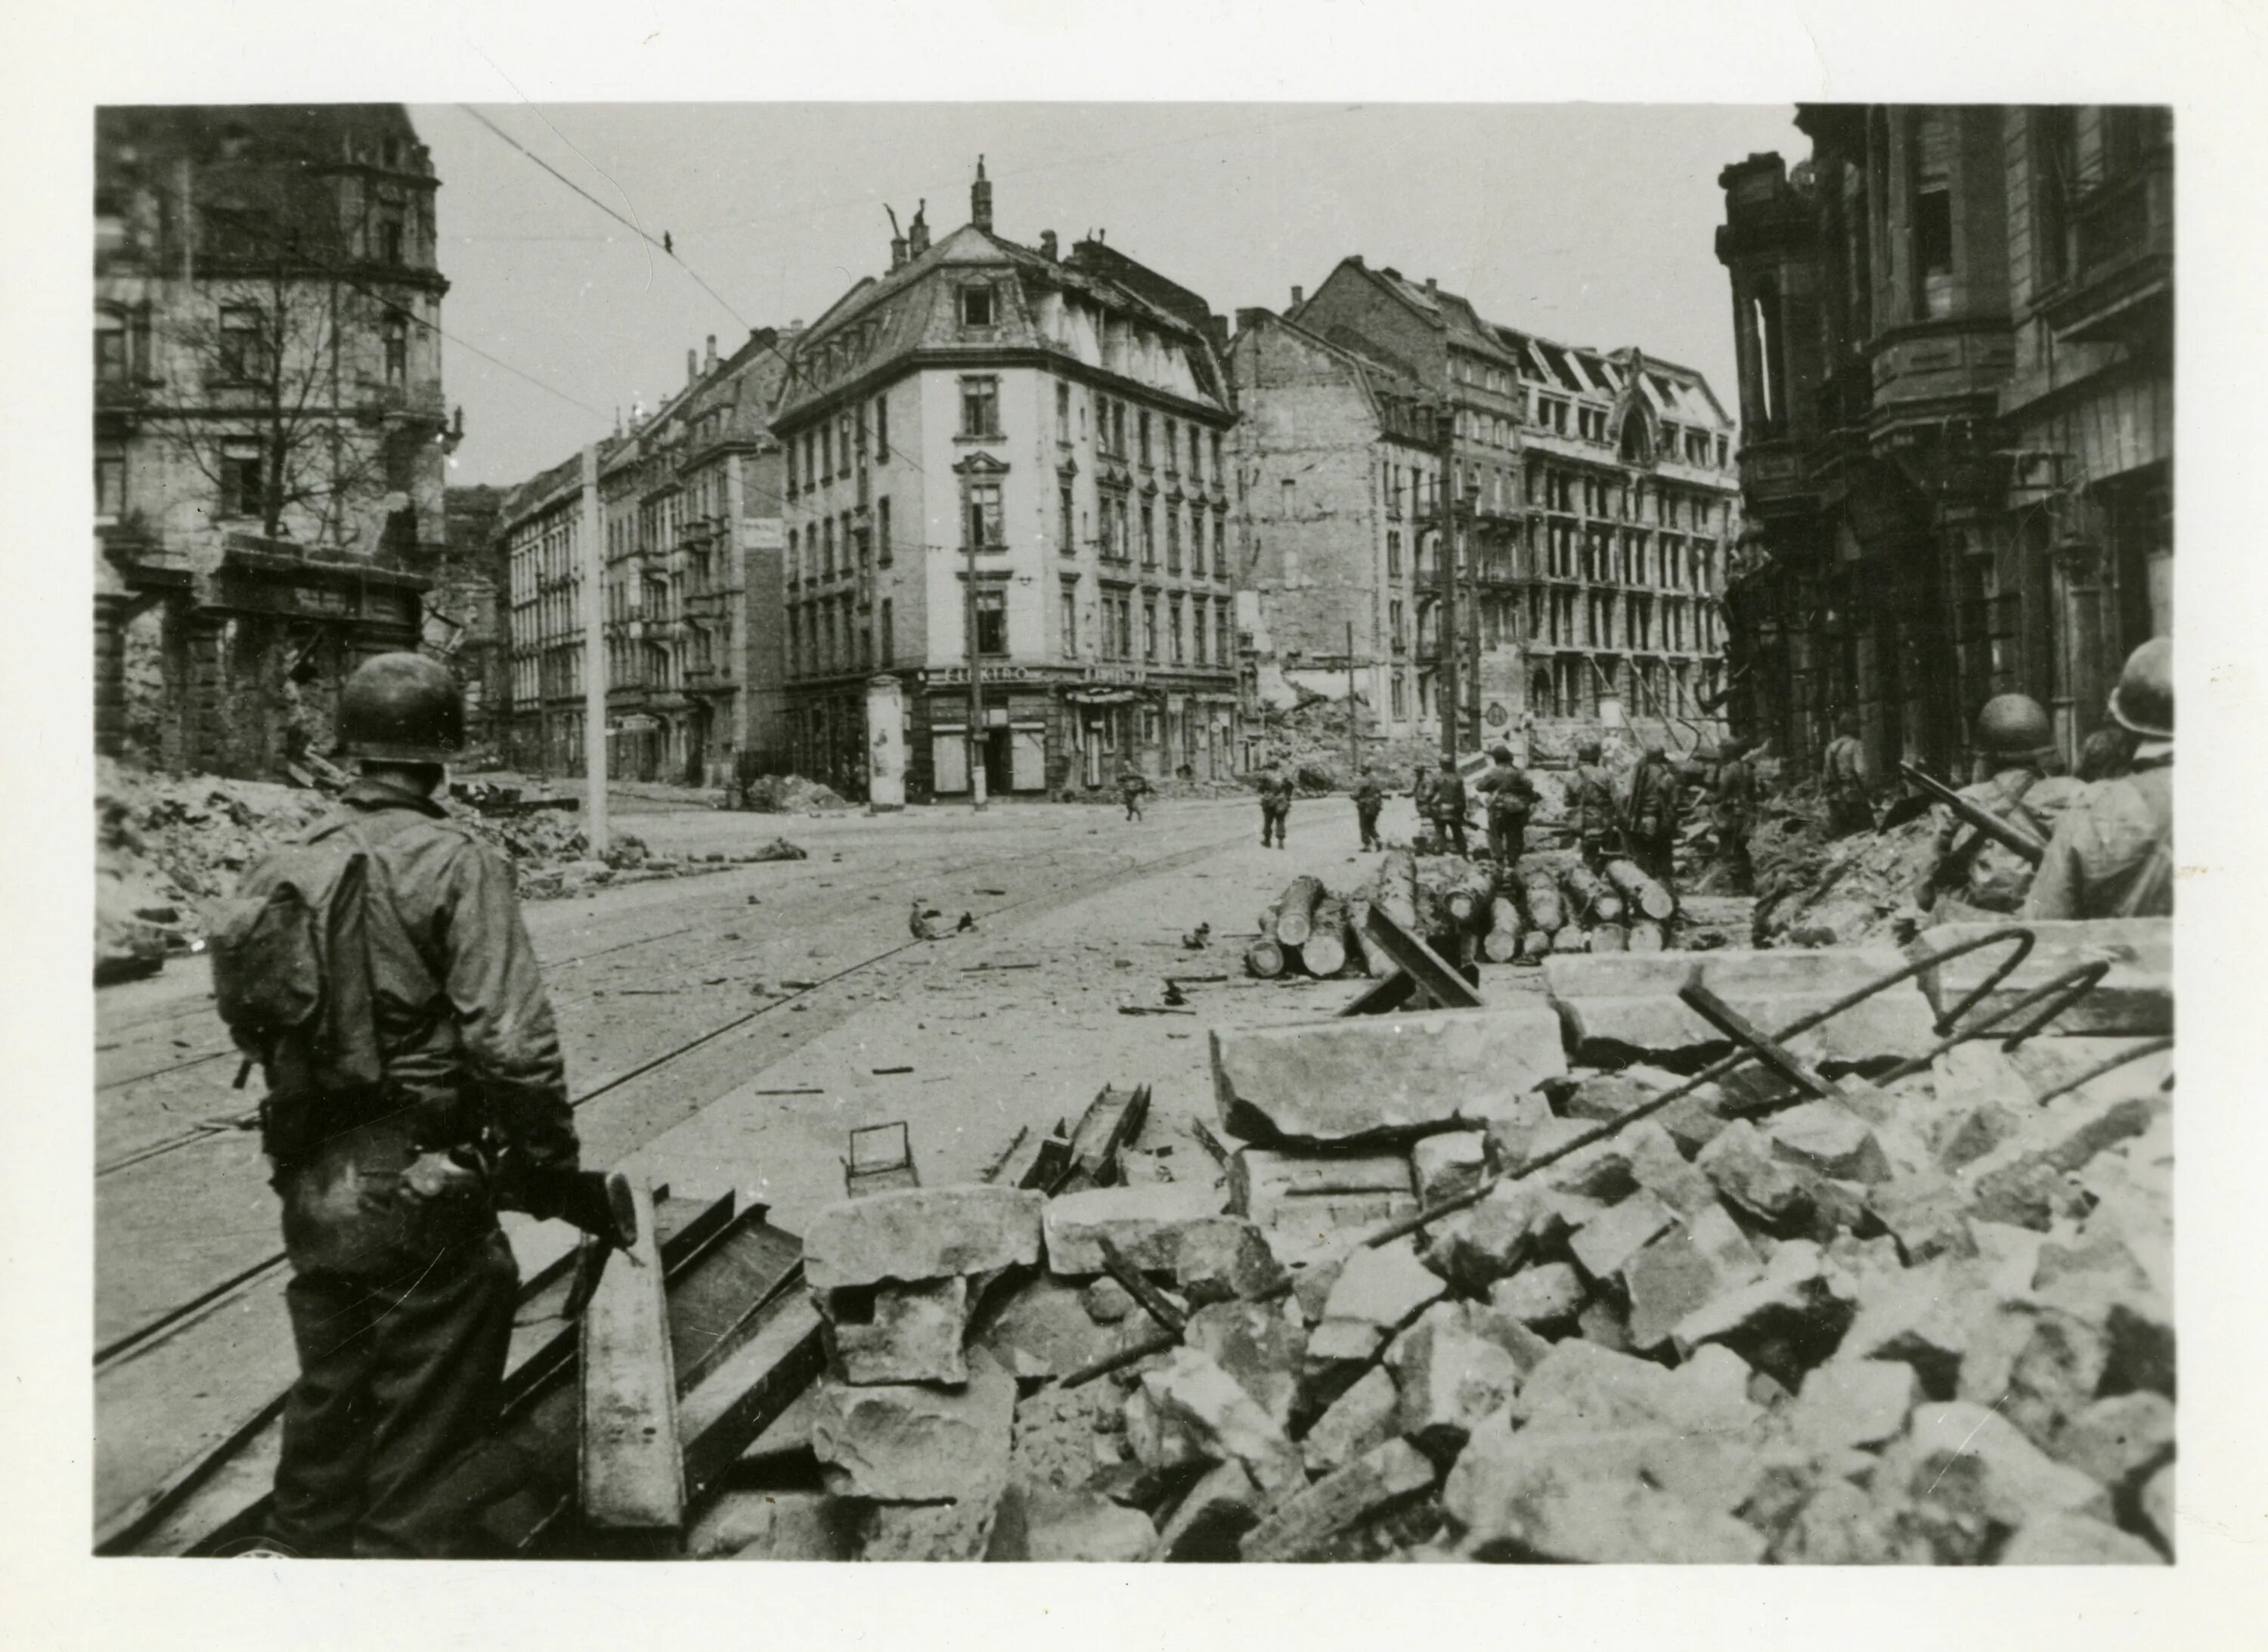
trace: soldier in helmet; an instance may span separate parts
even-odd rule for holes
[[[1366,766],[1361,771],[1353,796],[1357,807],[1361,850],[1366,852],[1382,846],[1378,832],[1377,825],[1385,799],[1383,787],[1373,771]]]
[[[1856,713],[1845,712],[1837,719],[1837,736],[1826,748],[1822,759],[1822,785],[1828,804],[1830,836],[1837,838],[1874,830],[1875,822],[1863,745],[1859,740],[1860,724]]]
[[[1662,739],[1655,735],[1646,740],[1641,760],[1631,778],[1628,812],[1627,837],[1633,854],[1642,868],[1667,888],[1672,884],[1674,847],[1677,832],[1681,785]]]
[[[2170,640],[2154,638],[2131,653],[2109,703],[2110,717],[2136,741],[2127,773],[2090,785],[2058,820],[2024,908],[2024,917],[2045,919],[2171,916],[2173,909],[2173,775],[2174,699]]]
[[[1726,868],[1730,888],[1737,893],[1748,890],[1752,881],[1753,871],[1748,839],[1755,825],[1757,785],[1756,771],[1748,760],[1751,741],[1732,735],[1720,745],[1711,801],[1719,860]]]
[[[504,860],[433,800],[463,734],[463,701],[446,668],[416,653],[370,659],[346,681],[337,712],[342,747],[361,767],[335,815],[250,867],[214,939],[216,998],[239,1043],[266,1073],[261,1123],[291,1271],[285,1297],[301,1370],[286,1400],[270,1538],[304,1557],[439,1557],[461,1552],[460,1510],[434,1509],[425,1494],[435,1472],[495,1425],[519,1287],[518,1265],[495,1217],[500,1205],[568,1221],[625,1248],[636,1238],[630,1190],[623,1178],[583,1172],[553,1018]],[[293,989],[326,1003],[320,1034],[261,1008],[279,1000],[261,985],[298,975]],[[301,946],[275,916],[297,911],[322,944]]]
[[[1444,755],[1425,800],[1425,808],[1434,823],[1437,841],[1445,845],[1454,844],[1454,852],[1461,856],[1469,855],[1466,814],[1468,802],[1465,783],[1454,758]]]
[[[1501,868],[1512,871],[1524,851],[1525,830],[1539,795],[1531,778],[1515,763],[1510,746],[1501,743],[1491,747],[1491,767],[1474,782],[1472,789],[1482,795],[1485,803],[1491,852]]]
[[[2057,819],[2084,789],[2079,781],[2051,772],[2058,765],[2050,720],[2043,706],[2026,695],[2004,693],[1987,701],[1977,719],[1974,741],[1988,775],[1962,792],[1966,799],[2043,842],[2051,834]],[[1929,911],[1946,896],[1985,912],[2013,913],[2021,906],[2032,881],[2034,868],[2023,857],[1963,823],[1948,809],[1941,809],[1934,863],[1917,894],[1917,904]]]
[[[1610,857],[1618,829],[1616,800],[1611,778],[1602,763],[1602,747],[1597,737],[1584,737],[1576,744],[1577,768],[1565,796],[1582,859],[1596,870]]]

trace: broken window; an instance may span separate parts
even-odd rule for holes
[[[977,652],[981,654],[1005,654],[1007,651],[1005,592],[996,590],[979,590],[975,600],[975,610]]]
[[[1077,657],[1077,605],[1078,586],[1076,581],[1064,581],[1059,592],[1058,621],[1060,652],[1066,660]]]
[[[889,567],[893,561],[892,520],[891,499],[886,496],[879,499],[876,505],[877,539],[877,563],[881,567]]]
[[[94,337],[94,369],[98,382],[109,383],[122,382],[129,375],[129,336],[125,318],[114,311],[102,310],[96,313]]]
[[[991,438],[998,436],[998,382],[996,377],[967,377],[961,380],[961,436]]]
[[[218,366],[222,379],[235,382],[255,382],[268,376],[269,356],[261,312],[254,306],[224,306],[220,313]]]
[[[1229,602],[1226,599],[1217,601],[1215,606],[1216,631],[1216,663],[1225,666],[1230,664],[1234,657],[1232,640],[1231,611]]]
[[[980,549],[998,549],[1005,544],[1000,486],[993,483],[974,483],[968,485],[967,495],[967,545]]]
[[[1157,563],[1153,508],[1146,503],[1140,511],[1140,544],[1142,566],[1153,569]]]
[[[877,395],[873,404],[874,448],[876,461],[887,461],[889,456],[888,413],[887,395]]]
[[[994,291],[990,284],[973,284],[959,289],[961,324],[966,328],[990,328],[995,324]]]
[[[1058,490],[1058,547],[1063,555],[1075,555],[1073,493],[1070,484],[1063,484]]]
[[[1151,413],[1146,409],[1141,409],[1138,417],[1138,438],[1139,463],[1145,468],[1152,465],[1152,431]]]
[[[405,225],[399,216],[389,215],[379,219],[378,238],[378,255],[380,262],[390,266],[401,266],[404,262]]]
[[[264,492],[263,443],[258,438],[226,439],[222,446],[220,488],[220,505],[223,515],[255,516],[261,515]]]
[[[1163,422],[1163,440],[1164,468],[1169,476],[1178,474],[1179,439],[1179,428],[1175,420],[1168,417]]]
[[[1951,314],[1953,304],[1954,231],[1949,176],[1951,135],[1948,113],[1932,108],[1917,114],[1911,136],[1913,204],[1911,257],[1913,261],[1917,315],[1934,318]]]
[[[384,358],[386,382],[391,387],[401,387],[406,385],[409,341],[407,320],[399,314],[389,316],[386,324],[384,336]]]
[[[1171,663],[1177,665],[1183,664],[1185,658],[1184,623],[1184,601],[1182,596],[1175,594],[1170,598],[1170,633]]]
[[[125,510],[126,460],[123,446],[106,442],[96,448],[94,459],[94,476],[97,517],[114,519],[123,514]]]
[[[1069,384],[1058,381],[1055,387],[1056,422],[1056,436],[1058,442],[1068,444],[1071,440],[1071,391]]]

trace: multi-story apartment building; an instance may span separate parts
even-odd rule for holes
[[[307,749],[328,749],[338,684],[369,653],[418,645],[427,577],[445,555],[444,457],[458,435],[444,419],[438,324],[446,282],[435,265],[432,162],[402,108],[389,105],[104,107],[96,119],[94,369],[95,637],[98,742],[172,765],[263,776]]]
[[[796,768],[864,796],[871,737],[904,740],[906,788],[916,797],[968,793],[972,744],[991,793],[1054,792],[1108,783],[1130,762],[1150,773],[1230,774],[1240,739],[1225,438],[1234,419],[1218,349],[1225,330],[1197,296],[1090,239],[1060,256],[1051,231],[1034,250],[994,233],[990,193],[980,164],[969,224],[932,244],[923,212],[894,240],[887,274],[859,282],[802,336],[773,427],[785,448],[788,702]],[[969,739],[971,656],[981,676],[983,723]],[[903,707],[895,726],[869,726],[869,698]]]
[[[1545,760],[1564,756],[1581,734],[1623,726],[1688,745],[1715,734],[1721,670],[1718,608],[1735,519],[1730,419],[1700,374],[1631,348],[1608,352],[1565,345],[1483,318],[1465,299],[1352,256],[1342,262],[1310,299],[1296,290],[1285,321],[1415,387],[1400,443],[1423,431],[1441,468],[1440,419],[1447,416],[1452,556],[1440,555],[1444,498],[1438,488],[1412,503],[1413,717],[1438,732],[1444,567],[1454,566],[1460,746],[1521,737]],[[1314,526],[1323,516],[1373,508],[1359,493],[1302,498],[1298,476],[1276,476],[1258,441],[1246,512],[1263,543],[1271,513],[1291,554],[1331,554]],[[1378,514],[1403,509],[1394,461],[1353,473],[1381,495]],[[1239,385],[1249,417],[1280,390]]]
[[[579,773],[582,758],[583,651],[580,546],[593,468],[601,527],[609,773],[615,778],[722,785],[739,766],[778,767],[783,759],[780,558],[781,455],[769,423],[786,365],[778,333],[763,328],[722,361],[711,337],[704,358],[688,351],[688,384],[651,417],[519,487],[504,512],[512,628],[512,750],[515,762],[544,773]]]
[[[1241,546],[1241,600],[1247,602],[1256,693],[1270,704],[1295,700],[1302,691],[1339,698],[1352,678],[1364,706],[1360,727],[1381,738],[1408,738],[1421,732],[1420,683],[1430,696],[1432,638],[1420,630],[1435,614],[1419,565],[1437,554],[1438,535],[1426,532],[1440,467],[1432,414],[1417,380],[1263,309],[1240,309],[1227,363],[1241,416],[1231,443],[1240,501],[1235,509]]]
[[[1731,277],[1745,434],[1740,463],[1751,537],[1728,600],[1737,721],[1781,741],[1799,769],[1815,763],[1838,713],[1857,713],[1878,773],[1904,757],[1943,770],[1966,766],[1973,714],[1994,693],[2021,690],[2050,706],[2066,756],[2102,719],[2105,697],[2129,649],[2171,627],[2172,171],[2170,115],[2163,109],[2115,107],[1805,106],[1796,118],[1814,152],[1791,173],[1778,155],[1754,155],[1723,170],[1727,216],[1716,243]]]

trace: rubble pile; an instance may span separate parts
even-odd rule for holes
[[[1817,948],[1911,939],[1925,919],[1916,904],[1918,891],[1937,860],[1936,840],[1942,813],[1935,809],[1879,832],[1862,832],[1837,841],[1827,837],[1823,808],[1813,795],[1800,793],[1770,806],[1749,840],[1757,898],[1752,918],[1752,945]]]
[[[1540,1006],[1336,1020],[1212,1035],[1220,1176],[1091,1186],[1050,1198],[1006,1184],[887,1192],[834,1207],[813,1225],[806,1278],[826,1322],[830,1368],[811,1408],[810,1448],[824,1480],[797,1517],[837,1558],[2160,1564],[2172,1554],[2174,1337],[2170,1309],[2171,1056],[2103,1066],[2171,1022],[2167,926],[2043,926],[2038,953],[2002,994],[2090,954],[2117,961],[2105,997],[2014,1049],[1969,1041],[1893,1080],[1896,1063],[1933,1048],[1936,1001],[1974,985],[1963,959],[1788,1041],[1833,1093],[1807,1096],[1750,1067],[1638,1115],[1728,1045],[1663,988],[1658,961],[1636,955],[1552,958]],[[1787,1026],[1904,961],[1889,950],[1713,955],[1704,966],[1715,991],[1767,1026]],[[749,1558],[817,1558],[774,1530],[743,1549]]]
[[[1310,695],[1298,706],[1285,711],[1263,706],[1259,726],[1251,731],[1257,738],[1253,771],[1273,761],[1297,778],[1301,793],[1314,795],[1350,789],[1356,776],[1351,770],[1347,702]],[[1367,732],[1374,721],[1367,706],[1358,704],[1362,764],[1382,780],[1432,769],[1439,756],[1437,743],[1414,738],[1381,740]]]
[[[826,784],[792,774],[754,777],[744,781],[735,781],[728,790],[725,808],[754,812],[812,815],[854,807]]]
[[[203,775],[165,776],[103,760],[99,768],[95,802],[98,879],[96,932],[97,981],[123,978],[158,968],[166,954],[194,949],[213,903],[232,895],[243,871],[259,856],[325,817],[333,808],[333,785],[303,787]],[[527,899],[570,894],[606,882],[669,876],[733,864],[805,858],[805,851],[782,838],[749,852],[681,861],[653,857],[634,833],[616,832],[605,860],[589,859],[578,813],[546,808],[482,813],[496,803],[490,796],[449,801],[448,812],[501,853],[512,867],[519,892]]]

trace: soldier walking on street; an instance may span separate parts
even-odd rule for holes
[[[1265,767],[1258,785],[1263,816],[1261,842],[1267,847],[1272,839],[1275,847],[1285,848],[1285,832],[1293,793],[1292,783],[1281,773],[1278,764],[1272,761]]]
[[[1602,744],[1596,737],[1586,737],[1577,744],[1578,765],[1567,793],[1567,802],[1582,860],[1595,871],[1609,858],[1616,827],[1616,807],[1612,782],[1602,763]]]
[[[2109,705],[2110,719],[2137,741],[2127,774],[2091,785],[2058,820],[2024,909],[2025,918],[2046,919],[2172,916],[2174,903],[2173,815],[2174,700],[2170,640],[2158,638],[2142,645],[2129,656]]]
[[[1860,733],[1859,720],[1855,713],[1845,713],[1837,720],[1837,735],[1826,748],[1822,760],[1822,783],[1829,808],[1829,833],[1836,839],[1875,828]]]
[[[1524,851],[1525,829],[1539,797],[1535,784],[1525,771],[1515,765],[1511,748],[1500,743],[1491,749],[1493,766],[1474,783],[1474,790],[1483,794],[1485,803],[1491,851],[1498,866],[1506,872],[1513,871]]]
[[[554,1021],[504,861],[433,800],[463,732],[462,698],[446,668],[422,655],[394,653],[365,661],[343,685],[337,721],[344,749],[361,763],[336,814],[250,867],[213,935],[215,999],[235,1039],[267,1080],[260,1117],[292,1276],[285,1294],[300,1370],[285,1402],[270,1538],[301,1557],[439,1557],[463,1552],[462,1509],[430,1507],[434,1475],[496,1425],[519,1286],[517,1263],[495,1216],[500,1206],[567,1219],[615,1245],[631,1243],[635,1218],[623,1179],[583,1172]]]
[[[1749,760],[1750,742],[1742,737],[1728,737],[1720,749],[1712,801],[1719,861],[1726,869],[1731,893],[1746,893],[1753,887],[1753,869],[1748,839],[1755,825],[1757,789],[1756,773]]]
[[[1130,763],[1121,772],[1119,782],[1128,822],[1139,822],[1143,817],[1142,799],[1152,790],[1147,778]]]
[[[1366,768],[1362,771],[1353,796],[1357,809],[1361,850],[1366,851],[1382,847],[1377,830],[1377,823],[1384,801],[1384,791],[1373,771]]]
[[[1632,777],[1628,820],[1628,837],[1632,852],[1641,867],[1667,888],[1674,888],[1674,847],[1677,833],[1681,783],[1661,738],[1654,737],[1646,741],[1642,759]]]
[[[1440,759],[1439,771],[1427,794],[1426,808],[1435,824],[1437,839],[1445,844],[1454,844],[1455,852],[1461,856],[1469,855],[1466,834],[1468,801],[1464,782],[1454,759],[1445,756]]]

